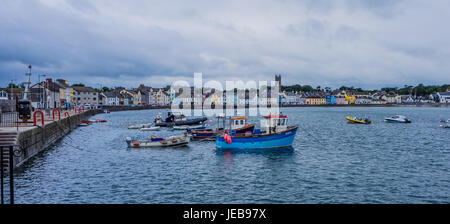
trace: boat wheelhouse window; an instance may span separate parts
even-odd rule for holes
[[[281,119],[281,125],[283,125],[283,127],[286,123],[286,119]]]
[[[277,122],[278,127],[281,123],[280,119],[275,120],[277,121]]]
[[[244,125],[244,120],[241,120],[241,125]]]
[[[236,120],[235,123],[235,125],[239,125],[239,120]]]

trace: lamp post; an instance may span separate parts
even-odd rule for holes
[[[14,81],[16,81],[16,79],[12,79],[11,82],[11,92],[10,90],[11,100],[15,99],[14,98],[13,93],[13,89]]]
[[[39,105],[39,109],[43,109],[41,108],[42,104],[41,89],[42,85],[40,81],[40,77],[43,76],[41,77],[46,77],[45,73],[44,75],[38,75],[39,90],[38,99]]]

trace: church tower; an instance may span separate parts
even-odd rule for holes
[[[281,83],[282,85],[281,80],[281,75],[275,75],[275,80],[278,84],[280,92],[281,92]]]

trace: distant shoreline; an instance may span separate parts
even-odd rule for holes
[[[284,105],[279,108],[305,107],[323,107],[325,108],[336,107],[340,108],[345,107],[450,107],[450,104],[432,104],[427,103],[423,104],[345,104],[323,105]],[[107,110],[111,112],[123,111],[140,110],[156,110],[171,109],[171,106],[100,106],[99,108],[103,110]],[[245,107],[235,107],[235,109],[241,109]],[[202,109],[202,107],[197,107],[193,109]],[[249,108],[248,106],[244,108]],[[256,107],[251,107],[254,108]]]

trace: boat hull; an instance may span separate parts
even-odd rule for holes
[[[266,135],[260,135],[248,137],[231,137],[232,140],[231,144],[225,141],[223,136],[216,136],[216,147],[219,149],[258,149],[281,148],[291,148],[297,132],[298,128],[299,127],[295,127],[288,130],[284,132],[274,134]]]
[[[412,122],[408,120],[406,121],[407,120],[402,120],[392,119],[387,118],[386,117],[385,122],[394,123],[410,123]]]
[[[166,139],[162,141],[141,140],[133,140],[129,137],[127,137],[126,141],[129,148],[153,148],[174,147],[179,147],[188,145],[190,142],[190,138],[191,137],[188,136],[184,137],[173,137]]]
[[[347,123],[352,124],[373,124],[373,122],[372,121],[368,121],[368,122],[364,120],[360,120],[350,117],[346,117]]]
[[[220,131],[193,131],[192,133],[193,139],[213,139],[219,134],[221,134],[225,132],[222,130],[218,130]],[[247,132],[253,132],[255,128],[256,124],[252,124],[245,127],[239,129],[235,129],[236,133],[239,134],[244,134]]]
[[[155,126],[166,127],[176,126],[193,125],[202,124],[208,119],[204,117],[205,118],[198,118],[186,120],[180,121],[169,122],[165,122],[155,123]]]

